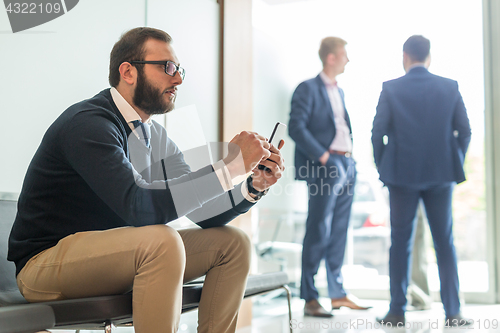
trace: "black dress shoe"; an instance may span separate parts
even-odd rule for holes
[[[379,318],[375,319],[381,324],[387,327],[398,328],[404,328],[405,326],[405,316],[403,315],[399,315],[393,314],[389,312],[384,318]]]
[[[465,318],[459,313],[453,316],[446,316],[445,321],[445,327],[454,327],[459,328],[472,325],[474,322],[474,320]]]
[[[325,310],[318,301],[318,300],[315,299],[310,301],[306,302],[304,309],[304,315],[308,316],[321,317],[326,318],[333,317],[332,313]]]

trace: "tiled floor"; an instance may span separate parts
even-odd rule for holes
[[[405,328],[388,328],[382,327],[375,321],[376,317],[384,316],[388,309],[388,301],[367,301],[363,303],[374,307],[366,311],[356,311],[343,308],[335,311],[332,319],[321,319],[303,316],[303,302],[295,298],[292,305],[293,314],[291,324],[289,326],[285,299],[273,300],[274,304],[258,306],[254,305],[254,319],[251,327],[240,329],[237,333],[289,333],[291,327],[294,333],[321,333],[354,332],[406,332],[411,333],[438,332],[454,333],[471,331],[500,332],[500,305],[464,305],[462,311],[465,317],[472,318],[475,322],[473,327],[451,328],[445,328],[444,313],[441,303],[434,303],[431,310],[407,312],[406,318],[407,322]],[[328,309],[328,299],[321,299],[322,304]]]
[[[252,326],[239,329],[236,333],[290,333],[291,326],[293,333],[329,333],[352,332],[379,332],[432,333],[436,332],[455,333],[476,331],[485,332],[500,332],[500,305],[464,305],[462,311],[465,316],[474,320],[474,326],[466,328],[444,328],[444,314],[441,303],[434,303],[431,310],[407,312],[406,318],[407,322],[405,328],[383,328],[376,322],[374,318],[385,315],[388,309],[388,301],[370,300],[364,300],[362,305],[369,305],[373,307],[366,311],[356,311],[342,308],[334,311],[333,319],[321,319],[303,316],[303,301],[294,297],[292,303],[292,322],[288,321],[288,312],[286,299],[282,297],[272,299],[260,304],[262,298],[254,297],[253,316]],[[182,315],[178,333],[196,333],[197,311],[193,311]],[[118,327],[113,331],[117,333],[134,333],[133,328]],[[328,299],[320,299],[324,306],[328,309]],[[90,333],[103,331],[85,331]],[[62,333],[64,331],[54,331]]]

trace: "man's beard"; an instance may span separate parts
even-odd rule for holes
[[[158,89],[152,86],[145,77],[142,71],[138,71],[137,86],[136,86],[133,98],[133,103],[147,114],[150,115],[160,114],[164,114],[173,110],[174,108],[174,102],[167,102],[164,100],[163,93]]]

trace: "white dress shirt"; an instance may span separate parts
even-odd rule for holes
[[[352,143],[350,130],[345,117],[346,113],[342,99],[336,82],[333,82],[322,70],[320,77],[325,85],[332,109],[336,130],[336,134],[329,148],[333,150],[345,152],[352,152]]]

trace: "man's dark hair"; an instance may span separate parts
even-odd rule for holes
[[[403,51],[410,56],[413,61],[424,62],[429,54],[430,52],[430,41],[426,38],[420,35],[413,35],[407,39],[403,46]]]
[[[123,62],[138,61],[144,60],[145,51],[144,46],[145,42],[150,38],[169,43],[173,40],[166,32],[158,29],[146,27],[139,27],[128,31],[123,34],[118,42],[116,42],[110,54],[109,82],[112,87],[116,87],[119,83],[120,77],[119,67]],[[138,70],[142,70],[142,68],[139,64]]]

